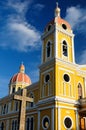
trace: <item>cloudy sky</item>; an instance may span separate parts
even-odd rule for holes
[[[39,77],[39,73],[38,66],[40,65],[41,61],[41,48],[42,44],[41,40],[41,36],[46,25],[46,24],[54,18],[54,12],[56,5],[56,0],[51,1],[49,0],[0,0],[0,97],[2,97],[8,94],[8,87],[9,81],[12,76],[19,71],[19,67],[22,61],[24,64],[26,69],[26,73],[31,77],[32,82],[36,82],[37,81]],[[61,17],[62,17],[68,21],[71,25],[75,35],[75,51],[76,63],[81,64],[86,64],[86,13],[86,1],[84,0],[59,0],[59,6],[61,9]]]

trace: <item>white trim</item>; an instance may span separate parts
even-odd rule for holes
[[[69,32],[68,31],[58,27],[57,25],[56,30],[57,30],[71,37],[75,36],[74,35],[73,33]]]
[[[67,72],[69,74],[70,73],[74,74],[74,72],[69,70],[70,69],[61,68],[63,67],[58,67],[59,70],[67,71],[65,73]]]
[[[75,100],[67,98],[56,96],[52,96],[54,97],[50,97],[45,99],[39,100],[38,104],[36,105],[39,105],[52,102],[56,101],[59,102],[67,103],[71,104],[75,104],[79,105],[79,104],[78,100]]]
[[[60,125],[61,124],[60,121],[60,115],[61,115],[60,111],[60,107],[58,107],[58,130],[61,130]]]
[[[79,121],[78,110],[74,111],[76,112],[76,130],[79,130]]]
[[[53,43],[55,44],[54,47],[54,52],[55,58],[58,58],[58,34],[57,36],[58,32],[56,28],[57,24],[56,22],[55,24],[55,28],[54,39],[55,42]]]
[[[56,105],[55,108],[67,109],[73,110],[77,110],[77,108],[69,107],[64,106],[60,106]]]
[[[41,73],[41,75],[48,73],[52,70],[54,70],[53,66],[52,68],[48,69]]]
[[[52,26],[52,29],[50,31],[46,32],[43,33],[41,37],[42,41],[43,40],[47,37],[52,33],[54,33],[55,27],[56,26]]]
[[[73,62],[74,64],[75,62],[75,56],[74,45],[74,35],[72,38],[72,52],[73,56],[72,54]]]

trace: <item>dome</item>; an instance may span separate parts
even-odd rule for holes
[[[69,23],[65,20],[60,17],[60,7],[59,9],[58,4],[57,2],[57,6],[55,10],[55,18],[49,22],[45,28],[45,30],[46,30],[50,29],[50,26],[54,25],[56,22],[58,26],[61,27],[66,30],[66,29],[71,30],[71,27]]]
[[[19,68],[19,72],[16,74],[14,74],[10,81],[10,84],[21,82],[29,85],[31,84],[31,80],[29,76],[26,74],[25,73],[25,67],[22,63]]]
[[[55,24],[56,22],[58,25],[59,26],[63,26],[64,24],[66,28],[70,30],[71,30],[71,27],[69,23],[65,20],[60,17],[56,17],[58,18],[54,19],[48,23],[46,27],[45,26],[45,31],[51,24],[51,26]]]

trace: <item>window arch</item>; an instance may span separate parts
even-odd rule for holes
[[[46,47],[46,53],[48,59],[51,55],[51,42],[49,40]]]
[[[82,86],[79,82],[78,87],[78,96],[80,100],[82,97]]]
[[[64,56],[68,56],[68,46],[66,41],[64,40],[62,44],[62,51]]]

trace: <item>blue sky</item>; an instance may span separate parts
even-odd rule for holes
[[[54,18],[54,12],[56,5],[56,0],[51,1],[49,0],[0,0],[0,97],[2,97],[8,94],[8,87],[9,81],[12,76],[19,71],[19,67],[22,61],[23,61],[24,64],[26,69],[26,73],[31,77],[32,82],[36,82],[38,80],[39,76],[39,71],[38,66],[40,65],[41,61],[41,48],[42,44],[41,40],[41,36],[46,25],[46,24]],[[75,36],[75,51],[76,63],[81,64],[86,64],[86,13],[86,1],[84,0],[59,0],[59,6],[61,9],[61,17],[67,20],[71,25],[73,29]]]

